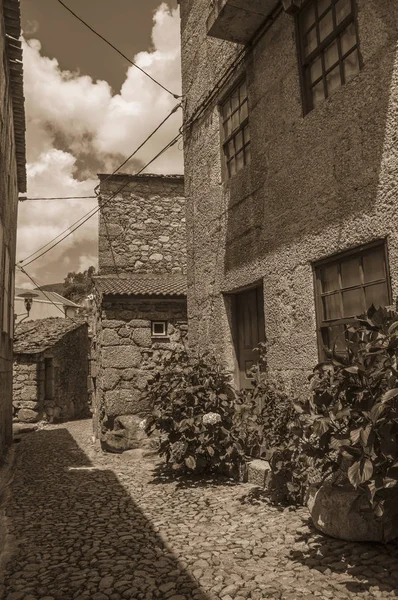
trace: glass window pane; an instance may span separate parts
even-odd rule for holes
[[[322,16],[322,15],[327,9],[331,4],[331,0],[318,0],[318,17]]]
[[[351,12],[351,0],[338,0],[338,1],[335,8],[336,12],[336,22],[338,26]]]
[[[352,23],[343,31],[340,37],[342,54],[343,56],[353,48],[357,44],[356,32],[354,23]]]
[[[239,105],[239,89],[238,89],[234,91],[231,96],[231,104],[232,112],[238,109]]]
[[[320,104],[324,99],[325,97],[323,80],[320,81],[320,82],[313,87],[311,91],[312,95],[313,106],[314,108]]]
[[[318,56],[312,63],[310,67],[310,82],[312,83],[319,79],[322,75],[322,61],[321,56]]]
[[[243,122],[248,116],[248,103],[246,100],[242,105],[240,109],[240,121]]]
[[[229,163],[228,166],[229,176],[233,176],[236,172],[235,161],[234,157]]]
[[[232,115],[232,131],[233,131],[238,128],[240,123],[239,118],[239,110]]]
[[[363,259],[364,282],[370,282],[382,279],[384,279],[386,275],[385,269],[384,252],[382,249],[371,252],[371,253],[363,255]]]
[[[337,89],[341,86],[340,66],[339,65],[334,69],[326,76],[328,95],[329,96]]]
[[[300,12],[300,19],[303,32],[306,32],[315,22],[315,3],[311,2]]]
[[[365,308],[363,305],[363,292],[362,288],[358,288],[358,289],[346,291],[342,293],[343,299],[343,303],[344,317],[359,316],[365,312]]]
[[[343,316],[341,313],[340,294],[338,293],[327,296],[323,297],[324,315],[324,320],[328,320],[342,318]]]
[[[357,257],[348,260],[344,260],[341,264],[342,286],[344,288],[350,287],[361,283],[360,272],[360,259]]]
[[[224,132],[226,139],[231,133],[231,121],[229,118],[224,124]]]
[[[243,151],[242,151],[238,153],[236,157],[236,170],[239,171],[244,165],[244,156]]]
[[[320,272],[320,276],[322,284],[322,292],[334,291],[340,289],[338,264],[332,264],[322,268]]]
[[[332,33],[333,29],[333,15],[332,10],[328,10],[330,11],[319,21],[319,26],[320,42],[322,42],[328,35]]]
[[[240,87],[240,103],[242,103],[247,96],[247,87],[246,80],[244,80]]]
[[[344,325],[339,325],[331,327],[325,328],[322,330],[324,344],[329,348],[332,349],[334,348],[336,352],[343,352],[347,350],[345,329]]]
[[[304,41],[304,47],[305,55],[308,56],[311,52],[317,48],[318,44],[317,40],[316,27],[315,27],[305,36]]]
[[[229,117],[231,113],[231,108],[230,101],[228,98],[228,100],[223,106],[223,107],[222,111],[224,120]]]
[[[358,51],[354,50],[344,61],[344,69],[345,81],[347,81],[351,78],[355,76],[359,73],[359,62]]]
[[[337,63],[339,59],[338,48],[338,44],[337,40],[334,40],[325,50],[324,55],[325,65],[325,69],[328,70]]]
[[[227,154],[228,158],[231,158],[235,153],[234,141],[233,139],[228,143],[227,148]]]
[[[373,303],[376,308],[380,306],[384,306],[389,305],[389,297],[387,285],[386,283],[369,286],[365,288],[366,303],[366,308],[369,308]]]
[[[245,163],[246,165],[250,163],[251,159],[251,146],[250,144],[246,146],[244,150],[244,155]]]
[[[242,148],[243,144],[243,132],[241,131],[239,131],[236,136],[235,139],[235,151],[237,152]]]

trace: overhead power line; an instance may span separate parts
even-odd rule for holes
[[[53,242],[53,244],[37,256],[35,256],[39,250],[31,255],[36,257],[31,260],[26,262],[30,256],[16,264],[21,269],[21,263],[25,263],[25,267],[37,260],[50,251],[73,233],[97,213],[101,209],[98,207],[93,209],[84,215],[74,224],[64,231],[65,235],[61,238],[62,234],[60,234],[46,245],[47,246]],[[147,163],[136,173],[133,175],[139,175],[151,164],[165,152],[182,138],[181,133],[178,133],[162,150]],[[114,192],[102,205],[103,207],[107,204],[126,187],[129,185],[130,181],[127,181]]]
[[[19,201],[21,202],[30,201],[36,201],[57,200],[63,200],[84,199],[94,199],[98,197],[94,195],[90,196],[75,196],[53,197],[35,197],[31,198],[25,197],[19,197]]]
[[[133,61],[129,58],[103,36],[99,33],[85,21],[80,17],[65,4],[62,0],[57,1],[71,14],[80,22],[84,25],[93,33],[102,40],[113,49],[133,66],[139,70],[160,87],[171,95],[176,99],[181,98],[181,95],[175,94],[154,78],[146,71],[139,66]]]

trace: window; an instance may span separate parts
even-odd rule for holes
[[[246,81],[243,81],[239,86],[235,88],[222,105],[221,109],[223,129],[223,137],[224,141],[223,146],[228,177],[231,177],[250,162],[250,134],[248,122],[248,102]]]
[[[355,18],[355,0],[309,0],[300,12],[298,18],[301,62],[306,112],[310,111],[336,90],[359,72],[359,65],[358,42]]]
[[[388,270],[388,263],[385,242],[379,242],[352,252],[343,254],[315,266],[317,319],[321,346],[331,349],[334,347],[336,352],[344,351],[347,337],[347,327],[354,322],[356,317],[364,314],[373,303],[377,307],[391,304],[391,294]]]
[[[167,321],[152,321],[152,336],[155,337],[163,337],[167,336]]]

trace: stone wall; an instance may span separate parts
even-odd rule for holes
[[[134,414],[143,417],[148,414],[150,407],[143,399],[143,391],[148,379],[159,364],[164,354],[184,345],[187,332],[187,323],[186,300],[157,298],[146,299],[105,296],[102,303],[102,320],[97,324],[98,358],[99,369],[97,382],[96,407],[94,411],[94,419],[100,427],[112,429],[114,418],[120,415]],[[151,320],[168,320],[168,337],[163,339],[151,337]]]
[[[303,118],[294,18],[282,11],[269,28],[248,52],[243,62],[232,71],[233,75],[201,117],[186,129],[184,144],[187,209],[189,339],[194,347],[221,352],[233,370],[236,362],[228,311],[230,306],[221,292],[231,292],[263,280],[265,323],[268,346],[268,363],[295,391],[306,392],[306,375],[318,359],[312,262],[380,238],[387,237],[393,296],[398,296],[398,156],[397,132],[398,112],[398,4],[387,0],[357,0],[361,72]],[[207,0],[181,1],[183,91],[185,121],[189,120],[242,49],[239,45],[206,37],[206,22],[210,7]],[[227,182],[223,177],[219,105],[223,96],[245,73],[248,84],[250,134],[252,162]]]
[[[87,326],[84,325],[68,333],[50,349],[36,354],[16,354],[14,365],[14,396],[13,400],[14,414],[14,420],[24,422],[35,422],[42,419],[50,422],[86,417],[90,415],[88,400],[88,374],[89,344]],[[46,393],[46,360],[51,361],[52,399]]]
[[[11,271],[14,272],[18,197],[17,167],[16,163],[13,121],[12,100],[5,44],[3,13],[0,5],[0,58],[1,62],[0,77],[0,211],[0,461],[6,449],[12,441],[12,363],[13,359],[11,334],[3,331],[2,314],[2,296],[1,289],[4,283],[3,257],[7,246],[10,258]]]
[[[126,273],[184,273],[186,266],[186,245],[184,180],[182,176],[141,175],[137,176],[121,175],[114,175],[105,182],[106,175],[100,175],[101,189],[99,232],[99,271],[101,275],[116,273],[110,246],[111,242],[116,265],[119,271]],[[116,192],[125,183],[129,184],[120,193]],[[115,193],[115,197],[106,205],[106,201]]]

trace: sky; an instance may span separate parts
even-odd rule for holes
[[[41,197],[91,195],[98,182],[97,173],[110,173],[135,149],[172,109],[178,101],[151,81],[82,25],[55,0],[21,0],[22,20],[24,39],[24,79],[27,126],[27,152],[28,198]],[[141,67],[175,93],[181,93],[180,70],[179,14],[175,0],[164,2],[154,0],[64,0],[67,5]],[[28,201],[19,203],[17,258],[39,285],[63,281],[68,272],[84,270],[91,265],[97,266],[97,216],[93,218],[44,256],[28,265],[28,257],[97,205],[95,200]],[[180,109],[122,171],[133,173],[147,162],[173,138],[181,124]],[[183,173],[182,147],[179,143],[150,166],[149,173]],[[17,273],[18,287],[33,287],[25,275]]]

